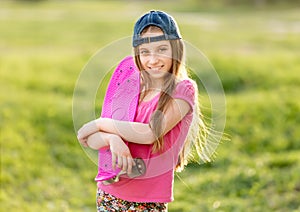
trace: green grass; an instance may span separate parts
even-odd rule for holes
[[[175,201],[169,204],[169,211],[299,211],[300,181],[300,142],[299,137],[300,109],[299,90],[300,86],[299,63],[300,43],[299,9],[288,4],[269,7],[222,7],[222,3],[205,7],[190,0],[190,4],[179,1],[174,3],[98,1],[78,1],[72,2],[48,1],[28,4],[17,2],[2,1],[0,12],[0,126],[1,158],[1,211],[95,211],[95,193],[96,187],[93,181],[97,167],[88,157],[77,142],[72,119],[72,111],[73,91],[81,70],[97,50],[114,41],[131,35],[133,24],[139,15],[152,8],[165,9],[175,16],[185,39],[203,52],[210,60],[220,77],[226,94],[226,133],[230,135],[231,141],[222,143],[218,149],[218,156],[213,163],[201,165],[192,164],[175,178]],[[96,111],[100,112],[101,92],[97,92]],[[205,97],[203,101],[207,113],[208,101]]]

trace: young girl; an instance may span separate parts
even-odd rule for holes
[[[114,120],[107,118],[99,118],[84,125],[78,132],[78,138],[81,143],[94,149],[109,146],[112,154],[113,167],[117,162],[118,167],[130,173],[134,164],[133,158],[139,157],[143,159],[147,166],[146,174],[142,177],[132,179],[124,177],[118,182],[108,185],[98,183],[97,200],[97,211],[167,211],[167,203],[173,201],[173,189],[174,171],[183,169],[191,155],[191,148],[193,144],[199,156],[203,157],[202,146],[205,142],[206,129],[203,123],[198,104],[198,90],[195,82],[188,77],[184,64],[184,45],[177,25],[174,19],[166,13],[161,11],[151,11],[141,17],[135,24],[133,37],[134,57],[135,63],[140,72],[140,96],[134,122]],[[127,146],[124,141],[128,142]]]

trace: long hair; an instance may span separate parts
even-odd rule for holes
[[[184,145],[179,155],[178,164],[177,162],[176,171],[180,171],[184,169],[184,167],[193,156],[192,147],[194,146],[197,154],[200,155],[201,153],[201,147],[206,137],[207,128],[202,119],[203,118],[200,109],[198,99],[198,91],[197,84],[193,80],[189,78],[186,68],[184,66],[185,60],[184,42],[180,39],[175,40],[169,40],[172,50],[172,65],[170,69],[170,74],[166,74],[163,86],[160,92],[160,97],[158,101],[158,105],[151,117],[149,125],[153,132],[156,138],[156,140],[153,145],[152,150],[153,152],[157,152],[163,150],[164,144],[164,140],[162,123],[163,115],[167,109],[169,104],[172,100],[171,95],[176,87],[176,81],[188,78],[191,82],[193,83],[195,91],[195,104],[193,110],[193,117],[186,140],[185,139]],[[135,62],[138,68],[141,72],[142,84],[142,93],[140,100],[144,98],[151,87],[151,80],[147,72],[143,70],[139,55],[139,48],[135,46],[134,51]],[[148,32],[162,32],[161,28],[154,26],[149,26],[143,30],[142,34]]]

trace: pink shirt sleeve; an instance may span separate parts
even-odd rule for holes
[[[175,99],[181,99],[187,102],[191,107],[192,110],[194,108],[195,100],[195,88],[193,84],[190,80],[184,80],[180,82],[179,82],[176,87],[174,92],[173,97]]]

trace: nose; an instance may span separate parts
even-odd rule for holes
[[[149,57],[149,61],[147,61],[151,64],[156,64],[158,61],[158,55],[154,53],[152,53]]]

